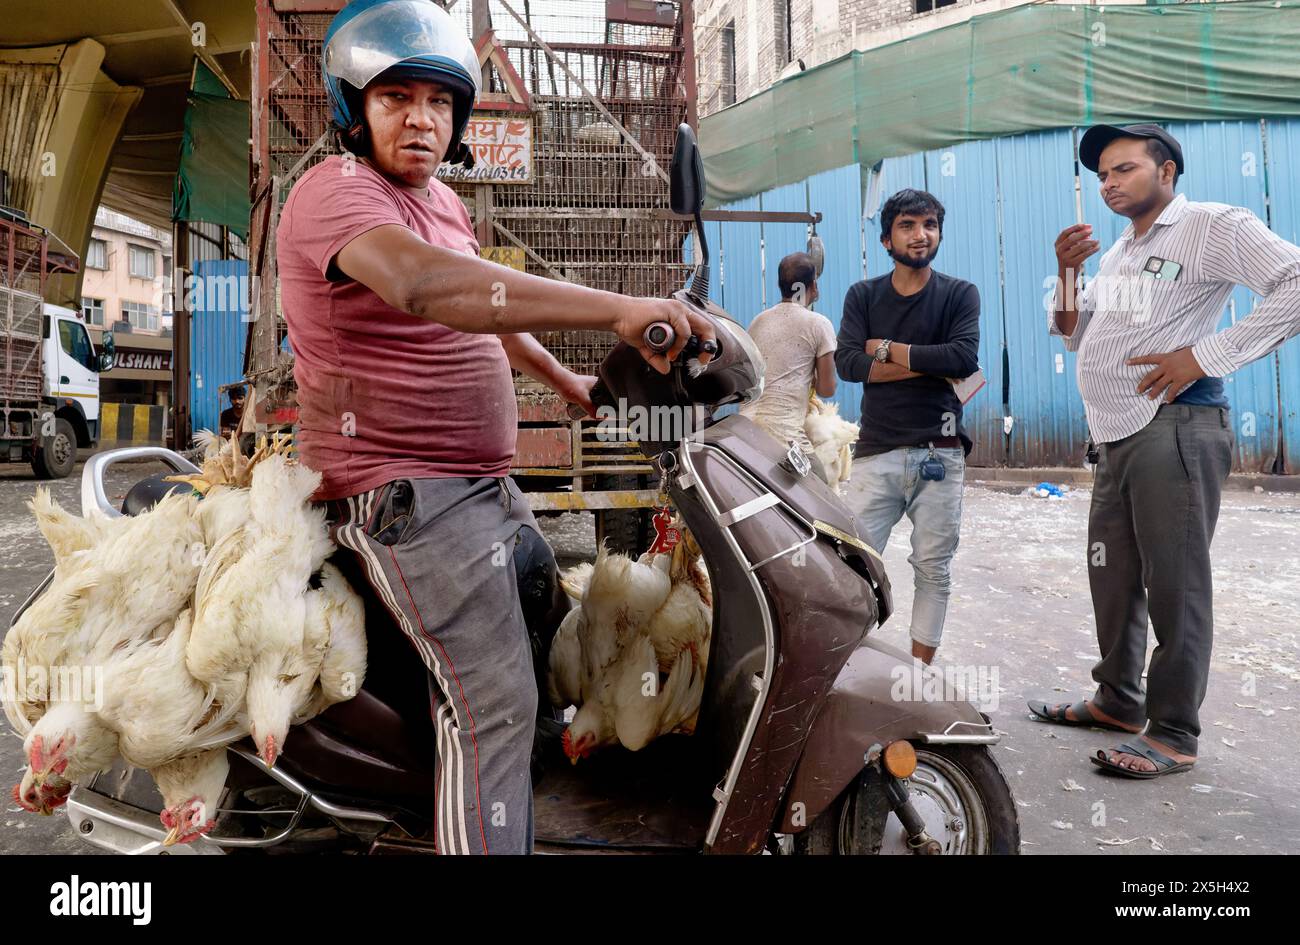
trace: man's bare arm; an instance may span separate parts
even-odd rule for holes
[[[899,363],[882,363],[873,361],[867,383],[887,383],[924,376],[923,373],[909,370]]]
[[[539,342],[531,335],[524,332],[499,336],[512,368],[542,383],[567,401],[581,404],[591,410],[590,391],[596,380],[594,377],[579,375],[565,367]]]
[[[1055,323],[1058,330],[1068,338],[1073,336],[1079,320],[1079,312],[1077,307],[1076,286],[1079,273],[1086,259],[1098,251],[1100,242],[1091,239],[1091,225],[1077,224],[1064,229],[1058,236],[1054,248],[1058,261],[1058,269]]]
[[[426,243],[404,226],[389,224],[374,228],[348,242],[334,259],[341,273],[364,284],[392,307],[464,332],[502,334],[532,331],[579,329],[613,331],[640,350],[646,360],[665,372],[693,332],[704,341],[716,340],[710,322],[683,303],[666,299],[639,299],[534,276],[469,255]],[[663,320],[672,324],[678,337],[666,356],[656,354],[645,345],[641,335],[652,322]]]
[[[824,398],[834,397],[837,387],[837,382],[835,364],[835,355],[833,351],[818,357],[815,363],[814,388],[818,396]]]

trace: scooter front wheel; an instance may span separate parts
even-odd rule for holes
[[[1014,799],[1004,776],[987,746],[952,746],[916,745],[917,768],[908,782],[911,804],[926,825],[926,833],[938,843],[944,855],[1014,854],[1019,852],[1019,826]],[[859,855],[912,854],[903,825],[886,800],[879,770],[867,767],[827,811],[793,841],[795,852],[803,854]]]

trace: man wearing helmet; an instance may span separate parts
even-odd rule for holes
[[[468,39],[446,12],[427,0],[355,0],[336,16],[324,41],[323,72],[344,157],[330,157],[302,175],[285,202],[276,236],[281,297],[295,359],[300,412],[298,442],[302,462],[323,475],[317,499],[327,504],[334,540],[348,551],[427,667],[438,757],[435,796],[437,847],[443,853],[529,852],[533,843],[530,758],[538,696],[511,555],[519,528],[537,528],[523,496],[509,476],[517,425],[512,366],[589,410],[592,379],[568,372],[527,332],[541,330],[613,330],[663,372],[692,333],[713,340],[708,322],[677,301],[630,298],[529,275],[482,260],[466,207],[434,174],[441,161],[466,158],[460,138],[479,90],[479,60]],[[667,356],[654,354],[641,339],[646,326],[658,320],[672,323],[679,339]]]

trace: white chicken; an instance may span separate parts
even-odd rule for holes
[[[26,809],[48,814],[65,801],[73,782],[110,766],[118,756],[149,771],[164,794],[167,843],[191,841],[212,829],[227,770],[225,746],[251,733],[265,761],[272,764],[291,726],[356,693],[363,682],[367,658],[363,604],[337,569],[322,563],[332,549],[321,512],[308,504],[320,477],[287,459],[284,439],[244,460],[235,446],[210,437],[204,476],[184,477],[205,497],[170,495],[135,517],[84,519],[68,515],[41,489],[30,505],[56,557],[51,583],[14,624],[0,648],[4,669],[29,683],[2,701],[6,715],[25,742],[28,767],[13,796]],[[56,686],[60,667],[89,668],[95,672],[88,692],[74,694]],[[27,667],[42,667],[46,674],[23,673]],[[319,570],[319,587],[309,584]]]
[[[214,788],[207,782],[215,769],[224,765],[225,746],[243,737],[249,728],[241,706],[215,703],[211,691],[188,673],[185,666],[185,651],[191,635],[191,611],[184,610],[167,633],[137,644],[110,658],[103,675],[103,703],[96,714],[101,724],[116,734],[118,753],[133,767],[146,768],[162,790],[165,806],[161,818],[165,826],[178,828],[165,842],[188,842],[210,830],[216,819],[212,815],[196,820],[197,813],[215,812],[223,778]],[[197,772],[192,759],[197,755],[215,755]]]
[[[813,453],[821,462],[827,474],[828,483],[837,494],[841,492],[841,484],[850,480],[852,460],[852,446],[859,436],[859,427],[839,416],[838,405],[820,400],[814,392],[810,392],[808,412],[805,418],[805,433],[813,448]]]
[[[249,498],[250,518],[246,525],[220,538],[205,564],[195,596],[195,617],[186,663],[193,676],[214,688],[218,702],[246,702],[251,735],[265,764],[274,765],[292,722],[309,701],[329,643],[328,628],[322,620],[308,622],[305,588],[332,549],[322,511],[307,504],[319,484],[319,474],[276,454],[259,463],[253,472]]]
[[[335,565],[325,563],[321,570],[321,587],[306,594],[308,639],[324,638],[326,644],[316,682],[306,703],[295,706],[294,724],[308,720],[332,705],[352,698],[363,684],[367,665],[367,640],[364,623],[364,604]]]
[[[693,540],[683,528],[682,538],[671,553],[642,555],[638,561],[601,551],[594,565],[582,566],[565,574],[562,584],[581,603],[565,617],[552,643],[547,692],[556,707],[579,706],[563,738],[564,752],[574,763],[598,748],[619,743],[630,750],[639,750],[660,734],[693,731],[703,691],[711,621],[711,592]]]
[[[23,737],[28,770],[15,795],[24,807],[42,790],[50,801],[60,801],[64,785],[106,767],[115,755],[115,736],[97,715],[108,667],[138,645],[166,635],[175,616],[187,603],[198,569],[201,531],[193,520],[194,498],[170,495],[142,516],[87,522],[80,527],[40,489],[31,504],[43,533],[49,535],[57,557],[53,583],[5,635],[2,660],[8,666],[40,669],[49,687],[25,687],[21,702],[5,705],[6,714]],[[43,789],[47,778],[57,778],[50,792]]]
[[[583,612],[580,606],[574,606],[565,616],[552,639],[549,656],[548,697],[553,707],[562,708],[582,703],[582,696],[583,660],[579,626],[583,619]]]
[[[149,770],[164,798],[164,808],[159,817],[168,831],[162,845],[168,846],[174,843],[188,843],[210,832],[215,825],[217,808],[229,770],[228,754],[223,746],[198,753]]]

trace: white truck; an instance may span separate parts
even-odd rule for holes
[[[24,220],[0,212],[0,461],[30,463],[38,478],[64,478],[73,471],[79,447],[94,447],[100,438],[99,374],[113,368],[113,337],[106,332],[102,351],[96,353],[81,315],[76,311],[47,303],[43,298],[47,276],[53,272],[76,272],[76,255],[50,252],[48,233]]]

